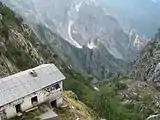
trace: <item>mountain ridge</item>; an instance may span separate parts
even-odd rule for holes
[[[31,9],[29,10],[34,10],[28,12],[25,10],[26,5],[18,5],[23,7],[24,9],[20,8],[15,4],[17,2],[13,2],[7,1],[8,4],[11,4],[11,8],[15,9],[15,10],[20,12],[20,14],[27,18],[30,22],[37,20],[37,19],[41,21],[40,24],[45,24],[43,25],[49,28],[53,31],[53,32],[58,33],[66,40],[73,45],[81,49],[83,45],[87,45],[90,41],[90,40],[99,39],[106,47],[110,52],[113,55],[117,58],[124,59],[127,57],[122,54],[127,50],[123,50],[123,46],[121,47],[120,45],[120,49],[116,50],[112,50],[113,46],[117,46],[117,44],[121,44],[122,43],[127,44],[125,42],[129,43],[130,41],[126,39],[130,39],[127,36],[127,35],[123,30],[116,19],[112,16],[108,14],[99,6],[97,1],[93,0],[94,1],[87,0],[89,1],[68,0],[66,4],[61,1],[58,1],[43,3],[43,1],[38,1],[38,3],[33,1],[29,2],[35,6]],[[119,36],[115,34],[119,34],[122,38],[117,39],[117,38],[113,36]],[[51,11],[59,11],[59,13],[56,13],[52,14]],[[120,39],[125,41],[121,42],[118,42]],[[137,49],[132,46],[131,47],[130,45],[131,49]],[[25,13],[28,13],[29,16],[25,16]],[[77,10],[77,5],[79,8],[78,13]],[[115,43],[111,43],[110,41],[115,41]],[[49,9],[42,9],[46,7]],[[55,7],[57,6],[62,6],[60,7]],[[23,15],[23,10],[25,11]],[[144,42],[144,39],[141,40]],[[29,18],[32,17],[32,19]],[[110,48],[107,47],[110,46]],[[86,11],[83,10],[85,9]]]
[[[78,0],[58,1],[60,0],[46,2],[42,1],[34,1],[30,0],[26,2],[22,0],[21,2],[15,1],[6,1],[2,1],[7,4],[11,8],[24,17],[27,22],[31,25],[33,29],[40,37],[43,43],[47,43],[57,54],[61,54],[62,58],[66,60],[70,64],[74,67],[93,75],[98,78],[106,78],[111,75],[115,75],[123,73],[127,71],[130,66],[128,63],[132,62],[136,57],[139,50],[145,46],[147,39],[141,36],[137,32],[132,30],[128,33],[122,28],[117,19],[113,16],[109,14],[99,6],[99,3],[95,0],[91,0],[86,1]],[[58,41],[55,40],[55,34],[59,35],[62,39]],[[38,29],[37,29],[37,25],[44,26]],[[41,36],[42,33],[45,37]],[[60,46],[54,46],[58,44]],[[61,49],[65,47],[67,49]],[[43,29],[45,30],[38,30]],[[50,37],[46,36],[49,35]],[[105,75],[102,74],[105,73]]]

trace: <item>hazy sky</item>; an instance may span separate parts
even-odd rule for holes
[[[155,3],[160,1],[160,0],[152,0],[154,3],[155,1]]]

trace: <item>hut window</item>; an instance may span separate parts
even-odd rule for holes
[[[18,104],[14,107],[16,108],[16,112],[19,113],[22,111],[21,108],[21,104]]]
[[[35,97],[32,97],[31,100],[32,105],[34,105],[38,103],[38,99],[36,95]]]
[[[56,100],[52,101],[50,104],[52,105],[50,106],[54,108],[55,106],[56,108]]]
[[[57,83],[55,86],[56,89],[59,89],[60,87],[61,86]]]

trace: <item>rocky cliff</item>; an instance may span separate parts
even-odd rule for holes
[[[1,48],[0,55],[0,60],[1,62],[0,67],[2,76],[5,75],[12,74],[18,71],[33,67],[46,62],[44,58],[42,57],[42,53],[40,52],[42,48],[39,44],[41,43],[37,41],[36,42],[37,38],[33,32],[29,27],[27,24],[23,24],[23,22],[20,18],[18,19],[15,17],[19,17],[11,11],[6,7],[1,4],[0,9],[1,16],[0,25],[0,50]]]
[[[156,87],[160,87],[159,82],[160,84],[159,77],[159,71],[160,67],[159,69],[160,57],[159,58],[160,54],[160,29],[157,33],[144,49],[142,51],[138,58],[135,62],[134,69],[132,73],[133,78],[137,79],[135,80],[139,80],[146,81],[152,83]]]

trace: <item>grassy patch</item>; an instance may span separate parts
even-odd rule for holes
[[[67,107],[65,108],[57,109],[57,112],[60,117],[60,120],[75,120],[79,118],[81,120],[96,120],[98,119],[97,114],[83,103],[81,101],[73,99],[75,98],[71,96],[70,93],[71,92],[64,92],[64,102],[66,103]]]

